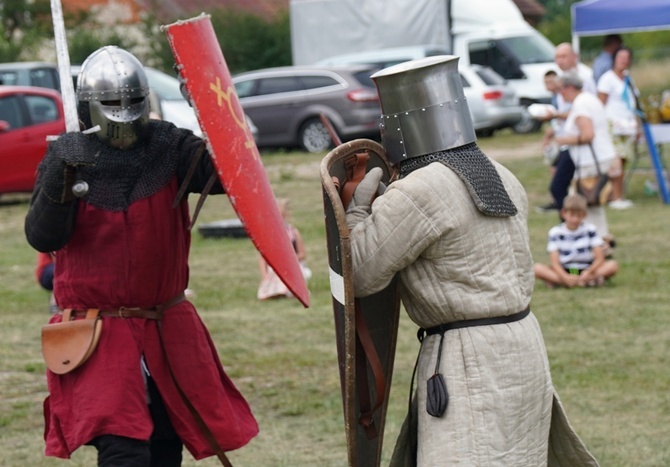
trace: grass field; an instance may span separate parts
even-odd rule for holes
[[[261,434],[244,448],[229,455],[236,466],[346,466],[346,458],[326,252],[321,191],[318,175],[321,156],[297,152],[263,153],[263,158],[275,195],[291,199],[294,224],[301,230],[307,246],[308,264],[315,274],[309,283],[312,305],[306,310],[294,299],[259,303],[255,298],[258,283],[257,254],[248,239],[205,239],[194,231],[191,255],[191,287],[198,294],[194,301],[217,344],[224,366],[250,402],[260,424]],[[670,247],[670,207],[643,192],[645,179],[654,179],[651,171],[639,170],[630,179],[628,195],[636,204],[633,210],[607,212],[611,230],[619,242],[614,257],[620,264],[620,272],[609,285],[598,289],[551,290],[537,283],[531,306],[542,327],[551,363],[553,379],[572,423],[603,466],[670,466],[670,378],[668,355],[670,351]],[[66,466],[95,466],[95,452],[91,447],[78,450],[69,464],[43,456],[41,405],[46,393],[39,339],[40,326],[48,320],[47,293],[39,289],[34,277],[35,253],[26,243],[23,233],[23,220],[28,206],[25,197],[8,198],[0,209],[0,465],[13,467]],[[502,133],[492,138],[478,140],[481,147],[512,170],[526,187],[531,206],[547,203],[548,168],[540,160],[539,134],[522,136]],[[402,314],[385,441],[385,458],[389,456],[405,412],[410,377],[418,347],[414,325]],[[536,261],[546,261],[545,245],[547,230],[557,222],[557,215],[536,213],[532,208],[529,219],[532,248]],[[235,217],[226,197],[209,197],[198,222],[202,223]],[[185,466],[219,466],[213,458],[196,463],[186,453]],[[512,157],[520,154],[537,153],[534,157]],[[650,167],[646,155],[640,166]]]

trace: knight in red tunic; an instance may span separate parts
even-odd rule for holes
[[[55,300],[60,309],[86,310],[93,308],[104,310],[102,334],[95,352],[81,367],[60,376],[47,370],[49,396],[44,402],[46,455],[67,458],[80,446],[87,444],[97,447],[99,465],[133,466],[181,466],[183,445],[197,459],[242,447],[259,431],[249,406],[225,372],[208,331],[191,303],[183,298],[189,277],[190,219],[186,196],[172,207],[182,183],[188,192],[201,192],[214,170],[209,154],[201,152],[202,139],[165,121],[149,120],[148,83],[141,63],[130,53],[109,45],[93,53],[82,66],[77,93],[80,118],[86,128],[101,126],[97,133],[66,133],[51,143],[38,171],[38,179],[25,224],[27,240],[37,251],[57,253],[54,283]],[[119,309],[161,310],[161,319],[125,316]],[[80,199],[72,196],[73,180],[85,180],[89,189]],[[217,179],[210,193],[225,192]],[[60,322],[63,315],[57,312],[50,322]]]

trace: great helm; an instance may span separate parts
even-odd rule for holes
[[[133,54],[115,46],[105,46],[92,53],[82,65],[77,84],[77,98],[81,105],[87,103],[92,125],[99,125],[102,129],[95,134],[111,146],[124,149],[136,144],[149,118],[149,85],[143,66]]]
[[[476,137],[458,69],[459,56],[441,55],[401,63],[384,69],[372,75],[377,88],[382,110],[382,120],[381,125],[382,141],[388,160],[394,165],[408,159],[464,145],[476,141]]]

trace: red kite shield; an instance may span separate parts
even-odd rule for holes
[[[163,26],[176,61],[181,78],[184,82],[204,134],[208,149],[216,168],[220,179],[236,212],[257,249],[286,285],[304,306],[309,306],[309,293],[294,250],[287,233],[257,148],[247,124],[244,112],[239,102],[232,79],[208,15],[203,14],[197,17]]]

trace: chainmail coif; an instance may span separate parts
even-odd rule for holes
[[[58,164],[64,162],[69,165],[77,167],[76,179],[88,182],[89,192],[84,198],[86,202],[101,209],[113,211],[124,211],[135,201],[152,195],[161,189],[175,176],[179,157],[179,147],[189,131],[179,129],[169,122],[150,121],[139,142],[129,149],[117,149],[109,146],[94,135],[83,135],[79,133],[65,133],[49,146],[50,157],[46,158],[43,164]],[[59,175],[60,171],[44,171],[47,173]]]
[[[455,172],[466,186],[478,210],[487,216],[500,217],[510,217],[517,214],[517,209],[508,194],[498,173],[490,159],[480,150],[476,143],[472,143],[451,149],[409,159],[400,163],[400,179],[415,170],[426,166],[434,162],[440,162]]]

